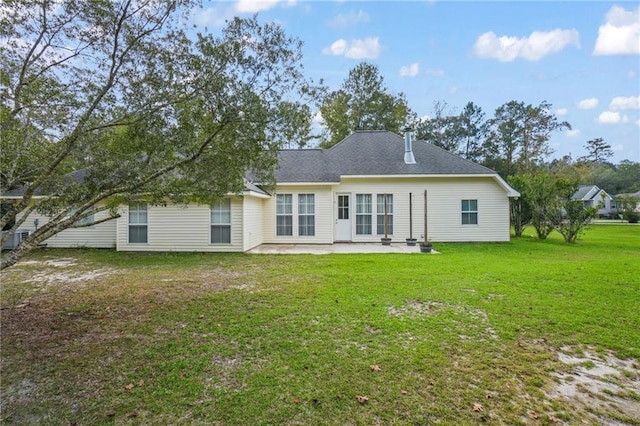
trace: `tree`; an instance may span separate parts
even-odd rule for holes
[[[142,199],[152,203],[197,201],[208,204],[226,193],[242,191],[247,170],[263,183],[272,181],[277,152],[284,140],[304,141],[309,135],[311,113],[301,105],[314,92],[301,73],[301,42],[287,37],[278,25],[259,25],[255,19],[230,21],[219,36],[199,35],[194,41],[186,34],[180,17],[195,4],[191,0],[59,1],[13,1],[0,26],[0,34],[7,42],[1,53],[3,67],[0,76],[3,94],[0,118],[2,161],[0,192],[17,191],[23,196],[2,211],[1,227],[14,223],[1,241],[11,237],[33,210],[47,214],[50,218],[1,261],[2,270],[11,265],[31,249],[66,228],[92,225],[118,217],[118,204]],[[105,210],[109,217],[89,223],[82,222]]]
[[[456,133],[458,129],[458,117],[454,115],[448,104],[444,101],[435,101],[433,108],[433,112],[432,117],[416,121],[416,138],[426,140],[437,146],[453,153],[458,153],[459,135]]]
[[[544,101],[539,106],[526,105],[522,102],[510,101],[497,108],[494,117],[488,121],[488,136],[483,147],[485,165],[493,168],[505,177],[514,174],[533,170],[547,156],[552,152],[548,144],[551,134],[555,131],[572,128],[568,122],[559,122],[556,116],[551,112],[552,105]]]
[[[544,170],[536,170],[507,178],[521,194],[519,201],[523,206],[517,221],[526,223],[528,219],[535,229],[539,239],[544,240],[553,231],[556,224],[554,220],[557,216],[562,216],[562,212],[565,195],[568,192],[574,193],[578,186],[578,180],[556,176],[552,172]]]
[[[558,199],[558,184],[556,179],[551,173],[540,170],[539,171],[526,173],[519,176],[516,181],[512,176],[511,181],[520,185],[515,188],[521,193],[522,202],[527,204],[530,211],[530,221],[534,228],[539,239],[545,240],[549,234],[553,231],[553,224],[549,222],[549,218],[555,216],[561,209]]]
[[[640,201],[636,196],[629,194],[624,195],[616,196],[616,206],[618,211],[622,213],[622,218],[630,223],[638,223],[640,217],[640,213],[636,210],[638,205]]]
[[[577,183],[564,182],[558,185],[559,192],[558,197],[561,209],[551,213],[548,219],[553,226],[563,237],[566,243],[574,243],[581,234],[585,231],[587,226],[597,215],[598,208],[594,207],[585,208],[581,200],[573,200],[572,195],[578,187]]]
[[[413,121],[414,114],[409,108],[404,94],[400,93],[396,95],[390,94],[384,84],[384,80],[376,65],[362,62],[350,71],[348,76],[339,90],[327,93],[321,101],[320,111],[326,127],[320,145],[324,148],[331,147],[354,131],[359,130],[386,130],[398,133],[404,126]]]
[[[456,127],[455,132],[461,143],[459,150],[461,155],[468,160],[476,162],[480,160],[481,154],[481,146],[486,137],[487,127],[487,123],[485,119],[485,115],[481,108],[472,102],[468,102],[456,121]]]
[[[582,160],[589,161],[596,163],[600,163],[613,156],[613,152],[610,145],[604,142],[603,138],[595,138],[595,139],[588,140],[584,146],[588,153],[587,155],[581,158]]]
[[[521,193],[520,197],[510,199],[510,216],[511,224],[514,228],[514,233],[516,237],[521,237],[525,227],[532,222],[532,209],[527,196]],[[523,175],[517,175],[513,176],[509,176],[508,179],[509,184],[520,191],[524,191],[527,186],[526,182],[527,176]]]

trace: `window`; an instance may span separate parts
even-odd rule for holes
[[[477,200],[462,200],[462,225],[473,224],[478,224],[478,215]]]
[[[147,204],[137,203],[129,205],[129,243],[148,243],[148,225]]]
[[[372,194],[356,194],[356,235],[372,235]]]
[[[314,194],[298,194],[298,219],[299,231],[298,229],[299,236],[315,236],[315,205]]]
[[[276,235],[281,236],[293,236],[292,207],[292,194],[276,194]]]
[[[338,219],[347,220],[349,219],[349,195],[339,195],[338,198]]]
[[[377,235],[384,235],[385,233],[384,224],[385,226],[385,195],[386,195],[386,199],[387,223],[387,234],[392,235],[393,233],[393,196],[392,194],[377,194]]]
[[[227,198],[215,203],[211,208],[211,244],[231,244],[231,200]]]
[[[91,224],[94,222],[94,215],[92,214],[84,218],[80,219],[75,222],[74,223],[75,226],[79,226]],[[70,211],[68,216],[70,217],[76,214],[78,210],[79,209],[75,208]]]

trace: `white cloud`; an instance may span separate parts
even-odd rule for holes
[[[624,151],[624,146],[621,144],[616,144],[612,146],[611,149],[614,152],[620,152]]]
[[[587,98],[589,99],[584,99],[578,102],[576,105],[579,109],[592,109],[596,107],[599,103],[598,99],[596,98]]]
[[[567,115],[568,111],[568,109],[566,108],[560,108],[556,110],[555,113],[558,116],[563,116]]]
[[[548,55],[562,50],[569,45],[574,45],[579,48],[580,47],[579,34],[576,29],[566,30],[558,29],[546,32],[535,31],[528,37],[519,38],[512,36],[505,36],[497,37],[495,33],[491,32],[485,33],[478,37],[473,48],[475,54],[480,57],[497,59],[502,62],[509,62],[518,58],[522,58],[531,61],[536,61]]]
[[[628,117],[620,114],[619,112],[607,111],[603,111],[598,117],[596,121],[601,124],[613,124],[628,123]]]
[[[445,74],[444,70],[440,69],[427,69],[423,72],[426,74],[435,77],[441,77],[445,75]]]
[[[453,87],[450,87],[449,92],[450,94],[454,94],[458,92],[459,90],[459,88],[455,86],[451,86]]]
[[[581,131],[577,129],[571,129],[573,130],[568,130],[564,133],[569,137],[576,137],[580,135],[581,133]]]
[[[196,8],[191,15],[191,19],[196,25],[205,27],[208,26],[214,26],[219,27],[224,26],[226,21],[234,17],[234,12],[231,7],[221,4],[216,5],[200,11]]]
[[[369,15],[365,12],[362,9],[357,12],[350,12],[346,14],[339,14],[329,21],[328,25],[335,27],[342,28],[361,23],[369,21]]]
[[[280,3],[282,3],[282,0],[239,0],[235,5],[235,10],[240,13],[256,13],[265,10],[271,9]],[[286,4],[292,5],[296,3],[295,2],[290,1]]]
[[[609,109],[614,111],[618,110],[633,109],[640,109],[640,96],[632,96],[628,97],[617,97],[613,98],[609,106]]]
[[[312,126],[314,129],[323,130],[326,128],[326,123],[320,111],[317,111],[312,114]]]
[[[409,66],[402,66],[400,69],[400,76],[407,77],[415,77],[418,75],[419,71],[419,65],[418,63],[414,63]]]
[[[353,59],[374,59],[379,56],[381,49],[378,37],[369,37],[364,39],[356,39],[349,41],[342,39],[337,40],[330,46],[323,49],[322,54],[329,55],[344,56]]]
[[[638,119],[637,121],[636,119],[636,123],[635,121],[636,125],[640,126],[640,119]]]
[[[636,71],[634,70],[629,70],[627,74],[628,79],[635,79],[637,75]]]
[[[640,54],[640,7],[635,10],[627,10],[619,6],[613,6],[607,14],[605,24],[600,26],[598,32],[598,37],[593,51],[593,55],[635,55]]]

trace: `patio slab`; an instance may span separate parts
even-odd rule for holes
[[[248,251],[248,253],[255,254],[327,254],[342,253],[346,254],[363,253],[420,253],[420,248],[418,245],[411,247],[399,242],[388,246],[384,246],[378,243],[346,243],[324,244],[263,244]],[[432,254],[438,254],[438,252],[432,250]]]

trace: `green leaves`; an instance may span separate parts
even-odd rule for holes
[[[197,3],[191,0],[127,1],[92,0],[84,2],[64,1],[37,6],[26,0],[14,2],[14,11],[0,28],[10,41],[1,53],[3,63],[2,80],[8,87],[0,115],[3,147],[1,191],[22,188],[24,196],[11,211],[3,215],[0,226],[13,221],[17,212],[33,204],[33,194],[40,192],[54,196],[38,207],[53,215],[64,210],[90,213],[97,205],[136,198],[142,193],[152,202],[199,200],[208,202],[228,192],[242,192],[244,179],[249,171],[264,183],[270,183],[278,149],[290,141],[304,147],[309,137],[311,113],[305,105],[316,89],[302,76],[301,42],[286,35],[277,24],[260,25],[256,19],[232,19],[219,37],[199,34],[195,40],[189,39],[181,15]],[[35,245],[68,227],[63,215],[35,231],[28,240]]]
[[[331,92],[325,95],[321,102],[320,111],[325,122],[327,130],[322,137],[321,147],[326,148],[334,145],[356,130],[385,130],[400,133],[401,128],[413,120],[415,114],[409,108],[404,94],[400,93],[396,95],[390,94],[384,84],[384,80],[376,65],[362,62],[350,71],[340,90]]]

